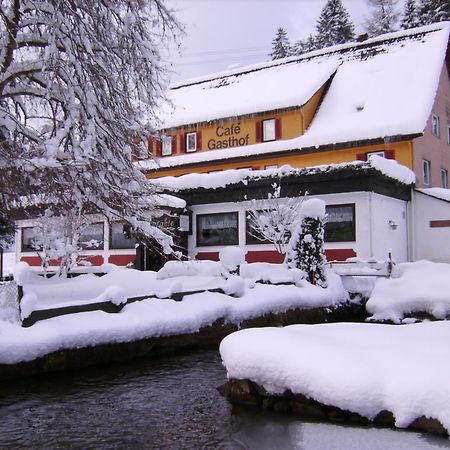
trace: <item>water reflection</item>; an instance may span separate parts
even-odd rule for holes
[[[145,449],[306,449],[343,449],[347,450],[382,449],[450,449],[448,440],[426,437],[418,434],[366,428],[354,428],[325,424],[305,423],[288,416],[232,407],[216,392],[216,387],[225,381],[225,373],[216,350],[188,354],[87,370],[81,372],[48,376],[0,387],[0,448],[50,448],[99,449],[122,448]]]

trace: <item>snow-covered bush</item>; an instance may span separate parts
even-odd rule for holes
[[[239,274],[239,269],[241,264],[245,262],[245,258],[246,252],[242,248],[234,246],[229,247],[224,247],[220,250],[219,255],[219,259],[222,266],[225,271],[225,274],[231,273],[235,273]]]
[[[311,284],[323,287],[327,286],[325,270],[326,260],[324,250],[324,236],[325,204],[322,200],[316,199],[309,199],[303,203],[300,216],[302,221],[297,227],[291,238],[286,259],[289,267],[301,269],[306,275],[306,278]]]
[[[22,286],[26,284],[30,277],[31,273],[31,269],[28,263],[27,263],[23,261],[19,261],[15,266],[13,272],[13,276],[15,281],[17,285]]]
[[[88,220],[79,209],[66,210],[65,215],[55,216],[48,208],[41,217],[37,219],[36,224],[33,230],[35,238],[33,243],[38,254],[41,259],[41,264],[45,274],[48,268],[50,260],[59,260],[59,274],[66,275],[75,265],[81,249],[79,240],[81,232],[90,224]]]
[[[269,193],[268,198],[264,200],[252,200],[249,212],[247,217],[249,221],[250,227],[249,232],[252,237],[262,242],[269,242],[273,244],[275,248],[279,253],[284,254],[292,232],[296,225],[299,219],[299,213],[304,197],[288,198],[281,198],[281,186],[276,183],[272,184],[273,193]]]
[[[182,276],[221,276],[221,265],[218,261],[200,260],[193,260],[191,261],[169,261],[157,272],[156,277],[158,280],[162,280]]]

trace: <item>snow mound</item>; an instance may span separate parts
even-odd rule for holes
[[[403,263],[395,266],[391,278],[377,280],[369,300],[366,305],[367,311],[372,314],[371,320],[389,320],[399,324],[405,316],[421,312],[427,313],[438,319],[444,319],[450,315],[450,264],[428,262],[430,261],[418,261],[413,263]]]
[[[219,255],[219,259],[221,264],[225,270],[231,272],[236,271],[241,264],[245,262],[245,258],[246,252],[242,248],[235,246],[231,246],[229,247],[224,247],[220,250]]]
[[[443,321],[399,326],[390,325],[345,323],[312,325],[294,325],[282,328],[265,328],[241,330],[226,337],[220,345],[220,351],[229,379],[248,379],[264,387],[271,394],[282,394],[287,390],[297,394],[302,394],[319,402],[357,413],[373,420],[381,410],[391,411],[394,415],[397,427],[407,427],[417,418],[423,416],[436,419],[450,432],[450,385],[449,381],[450,367],[450,322]]]
[[[303,201],[301,209],[301,217],[303,218],[307,217],[324,219],[325,215],[325,209],[326,203],[322,200],[314,198]]]

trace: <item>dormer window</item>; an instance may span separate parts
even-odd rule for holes
[[[262,123],[262,138],[263,142],[272,141],[276,140],[276,128],[275,119],[267,119],[269,120],[264,120]]]
[[[432,134],[438,137],[440,137],[440,123],[439,116],[435,114],[432,114],[431,126]]]
[[[170,156],[172,153],[172,137],[170,136],[163,136],[161,142],[161,155],[164,156]]]
[[[195,152],[197,149],[197,133],[195,132],[189,132],[191,133],[186,133],[186,152]]]

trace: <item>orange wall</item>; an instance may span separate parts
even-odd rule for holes
[[[368,152],[383,150],[393,150],[395,158],[399,163],[413,169],[413,162],[412,145],[411,141],[403,141],[394,143],[335,150],[320,151],[302,154],[301,150],[293,151],[288,155],[277,156],[276,154],[266,157],[249,157],[240,162],[225,162],[227,163],[215,162],[196,166],[162,169],[147,175],[151,178],[163,176],[177,176],[189,173],[206,173],[211,171],[244,168],[264,169],[268,165],[278,165],[278,167],[288,164],[295,168],[307,167],[326,164],[350,162],[358,159],[358,155]]]

